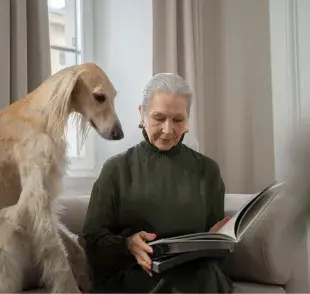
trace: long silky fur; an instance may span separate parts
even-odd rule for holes
[[[37,276],[41,278],[41,282],[54,293],[80,293],[79,287],[86,291],[90,291],[91,287],[86,256],[84,250],[78,243],[77,236],[71,232],[59,221],[61,209],[56,201],[61,189],[61,181],[67,165],[66,150],[66,134],[68,117],[73,114],[78,125],[82,143],[85,142],[89,129],[87,119],[82,115],[74,112],[71,99],[75,88],[83,73],[88,70],[88,78],[96,77],[96,84],[92,80],[89,84],[98,87],[104,85],[109,86],[112,99],[115,91],[107,76],[95,64],[87,63],[80,66],[66,68],[51,76],[36,89],[13,104],[3,109],[0,113],[0,236],[0,293],[14,293],[21,292],[25,286],[38,286],[29,284],[31,270],[38,270]],[[112,117],[116,115],[110,103]],[[110,124],[112,120],[110,115]]]

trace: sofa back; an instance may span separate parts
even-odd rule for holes
[[[60,197],[59,200],[61,206],[63,206],[63,212],[61,218],[63,222],[70,230],[76,234],[80,234],[87,211],[89,201],[90,197],[89,195],[78,195],[80,196],[68,197]],[[226,194],[225,201],[225,214],[228,216],[232,216],[244,205],[254,197],[250,194]]]
[[[59,200],[60,204],[62,207],[61,221],[66,225],[68,229],[72,231],[74,233],[79,235],[81,233],[84,221],[87,211],[90,198],[90,196],[88,195],[79,195],[81,196],[67,197],[60,197]]]
[[[288,293],[309,293],[307,235],[306,223],[300,222],[296,227],[292,225],[293,220],[300,210],[300,202],[297,195],[291,195],[284,187],[272,200],[266,208],[256,220],[252,223],[251,227],[244,235],[241,241],[237,244],[234,252],[227,259],[227,272],[235,281],[239,280],[264,284],[283,286]],[[229,201],[229,207],[240,198],[244,198],[244,195],[235,195]]]
[[[59,203],[62,207],[61,220],[67,227],[70,231],[78,235],[81,233],[85,217],[87,212],[90,196],[88,195],[81,195],[77,196],[59,197]],[[227,194],[225,198],[225,216],[232,216],[245,204],[252,199],[253,195],[247,194],[242,194],[238,195],[232,194]]]

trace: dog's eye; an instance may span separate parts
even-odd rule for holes
[[[106,100],[106,96],[103,94],[93,94],[96,101],[97,101],[101,103],[102,103]]]

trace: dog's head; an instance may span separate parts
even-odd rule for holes
[[[124,136],[121,124],[115,110],[114,101],[117,93],[107,74],[98,66],[96,64],[88,62],[72,67],[72,69],[77,77],[71,96],[71,106],[72,110],[81,114],[97,132],[102,137],[109,140],[121,140]]]

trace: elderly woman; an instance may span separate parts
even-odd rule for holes
[[[88,258],[93,271],[94,292],[150,292],[162,276],[152,275],[151,269],[152,248],[146,243],[157,238],[219,229],[224,224],[224,186],[217,162],[191,149],[181,142],[188,131],[188,125],[192,96],[191,90],[185,80],[176,74],[162,74],[154,75],[145,88],[142,103],[139,107],[141,118],[140,124],[145,140],[125,152],[115,156],[106,161],[98,178],[94,184],[83,230]],[[167,284],[164,292],[195,293],[231,293],[231,283],[221,270],[217,263],[206,259],[186,263],[167,272],[166,277]]]

